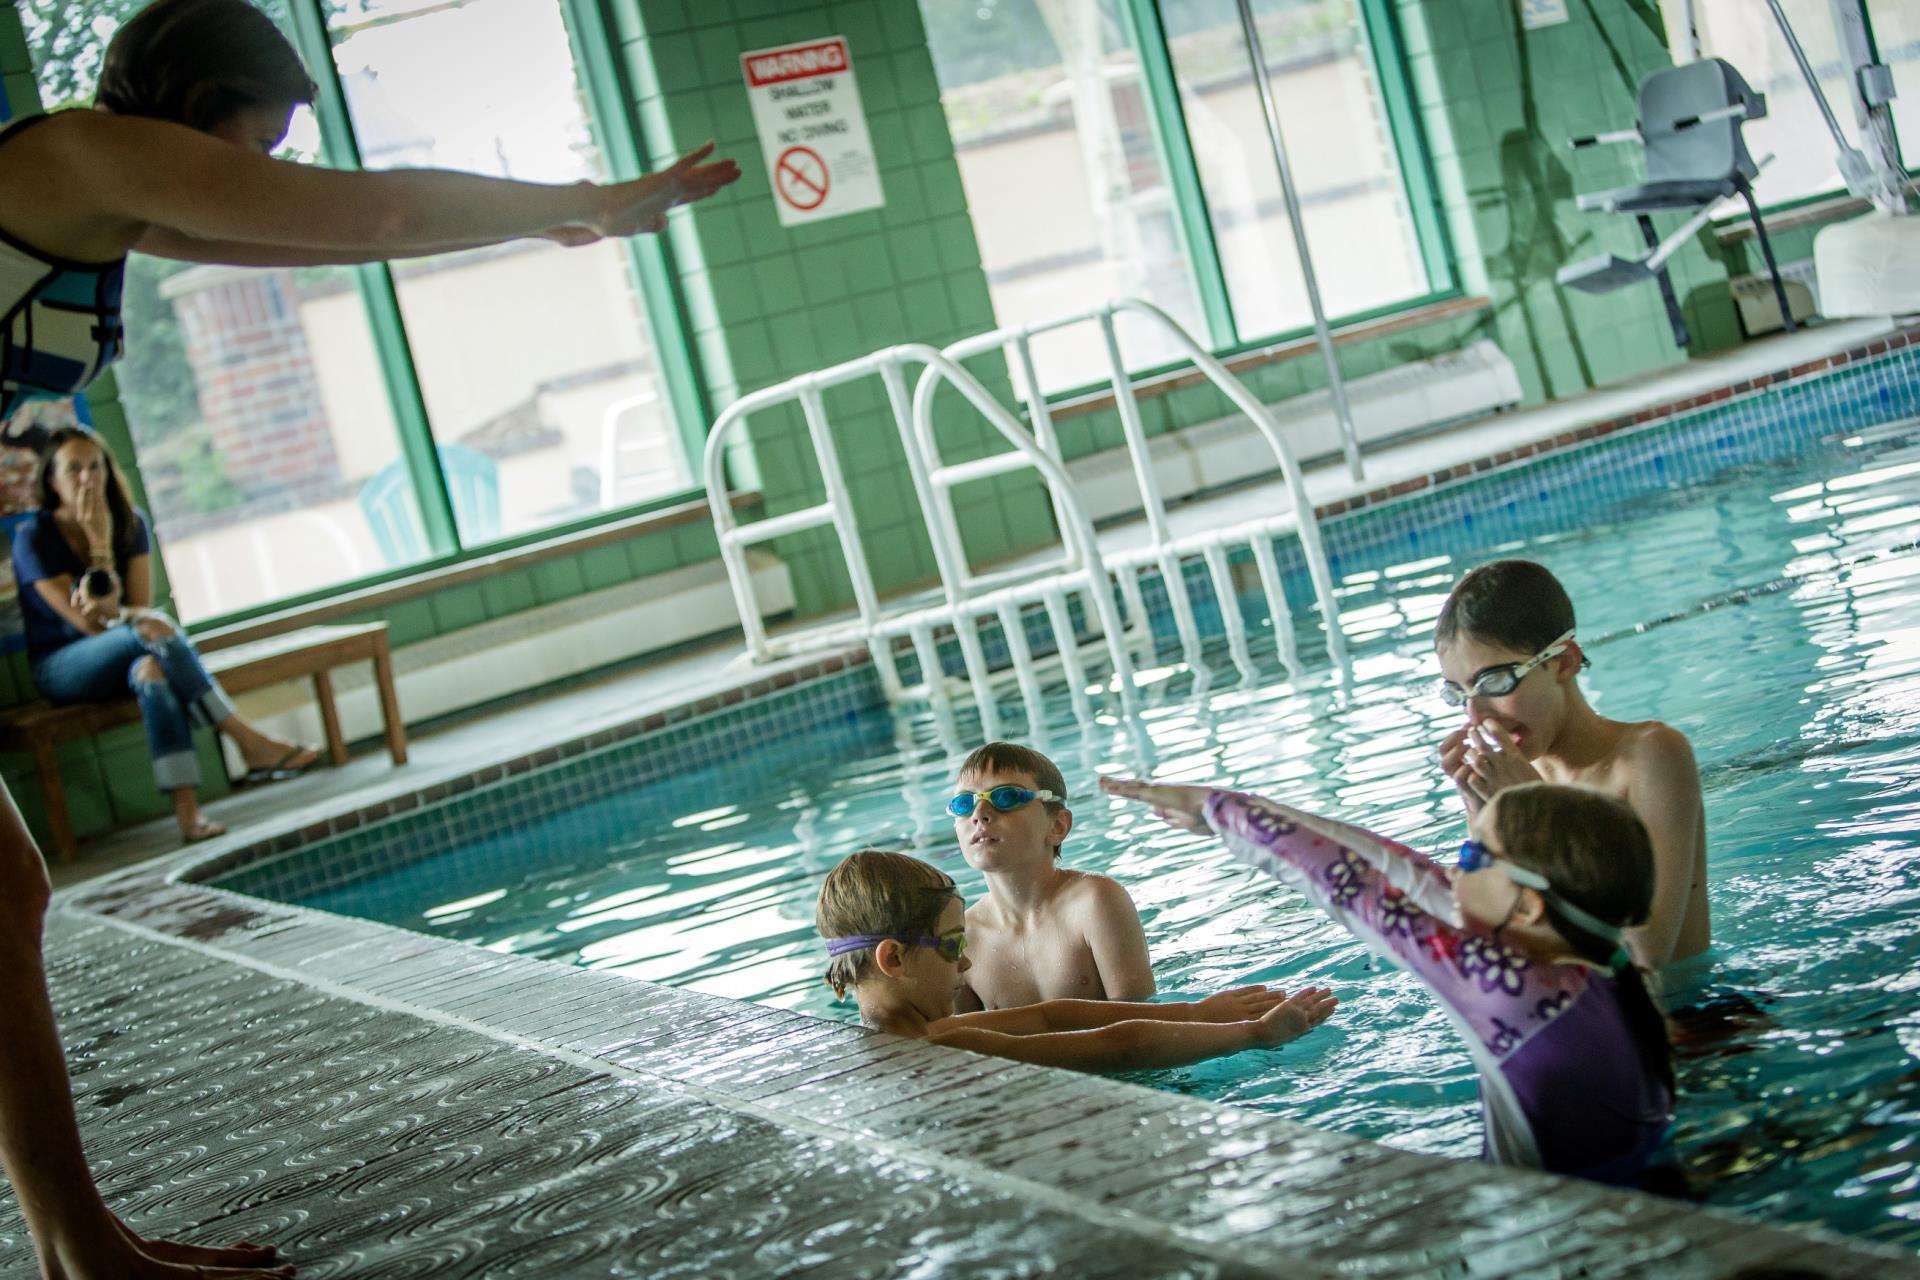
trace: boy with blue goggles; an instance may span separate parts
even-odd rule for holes
[[[1155,990],[1144,932],[1129,894],[1116,880],[1061,866],[1059,850],[1074,828],[1074,815],[1066,805],[1067,785],[1057,765],[1040,752],[1019,744],[998,742],[978,748],[962,764],[946,809],[965,860],[984,875],[988,892],[965,914],[971,965],[956,996],[961,1010],[1011,1008],[1063,997],[1144,1002]]]

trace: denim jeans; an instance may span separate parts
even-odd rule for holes
[[[131,622],[72,642],[42,659],[32,670],[33,680],[43,695],[56,704],[117,699],[130,690],[138,701],[151,750],[156,785],[162,792],[197,786],[201,778],[190,729],[194,720],[211,727],[235,713],[230,700],[203,668],[198,654],[184,633],[174,628],[161,640],[145,641]],[[142,660],[152,656],[161,668],[161,679],[141,679],[135,674]]]

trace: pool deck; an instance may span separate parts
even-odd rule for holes
[[[65,869],[48,932],[49,971],[90,1152],[108,1197],[138,1230],[278,1242],[307,1276],[1044,1275],[1730,1276],[1761,1263],[1835,1277],[1920,1275],[1920,1258],[1585,1184],[1422,1156],[1178,1095],[947,1051],[779,1011],[452,943],[205,888],[184,877],[252,848],[429,799],[475,773],[733,701],[742,683],[769,686],[848,661],[842,656],[750,671],[723,645],[420,733],[410,766],[393,771],[381,754],[216,805],[229,837],[167,858],[168,826],[133,829],[89,846]],[[1308,480],[1317,505],[1419,487],[1545,442],[1561,448],[1592,423],[1629,417],[1884,339],[1886,325],[1828,325],[1563,405],[1516,413],[1369,453],[1366,484],[1321,467]],[[34,1273],[11,1201],[0,1203],[0,1278]]]

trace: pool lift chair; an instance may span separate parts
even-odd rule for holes
[[[1599,294],[1653,279],[1658,284],[1678,347],[1688,347],[1690,337],[1666,264],[1673,255],[1706,225],[1720,201],[1738,193],[1747,204],[1787,332],[1796,328],[1772,247],[1750,184],[1771,156],[1756,163],[1744,144],[1742,124],[1767,115],[1766,98],[1751,89],[1737,70],[1720,58],[1708,58],[1655,72],[1642,83],[1638,98],[1639,121],[1634,128],[1571,138],[1575,150],[1610,143],[1638,143],[1644,148],[1646,179],[1639,183],[1578,196],[1579,209],[1634,215],[1649,251],[1644,258],[1632,259],[1609,253],[1565,266],[1557,275],[1559,285]],[[1663,240],[1654,229],[1652,213],[1690,209],[1694,215]]]

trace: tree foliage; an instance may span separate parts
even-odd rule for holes
[[[127,18],[145,6],[146,0],[92,0],[85,4],[75,4],[70,0],[15,0],[22,19],[45,110],[89,104],[95,91],[107,42]]]

